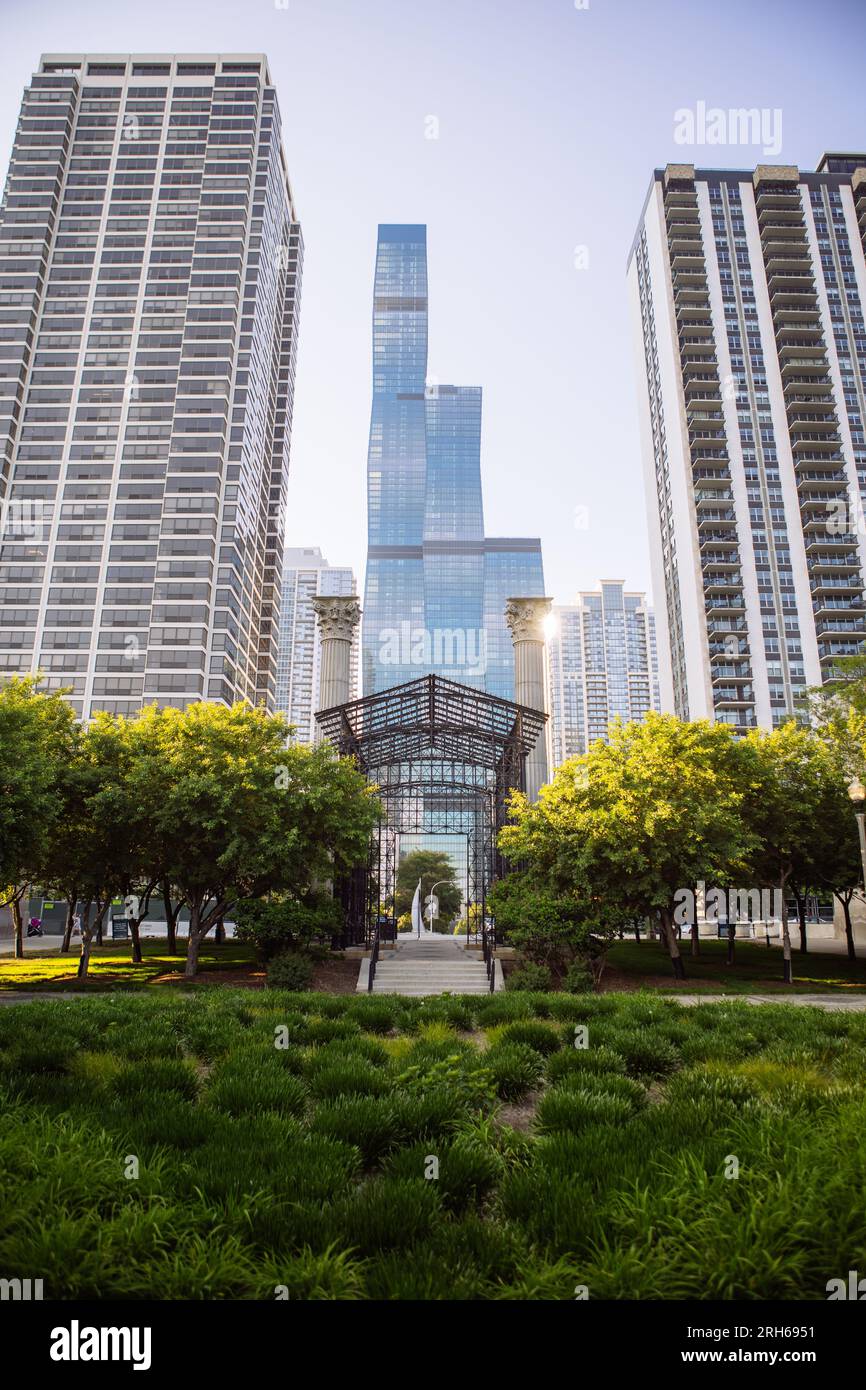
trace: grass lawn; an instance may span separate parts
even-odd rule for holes
[[[782,953],[777,947],[767,948],[763,942],[737,941],[734,966],[726,965],[727,942],[722,940],[701,940],[699,958],[690,955],[690,940],[685,938],[679,943],[688,979],[681,983],[674,982],[668,954],[658,942],[626,940],[615,944],[608,956],[609,969],[616,973],[605,982],[608,989],[627,984],[626,976],[639,984],[652,978],[655,985],[662,976],[661,986],[692,993],[763,993],[767,992],[832,993],[866,990],[866,955],[851,964],[845,955],[820,951],[818,944],[804,955],[793,949],[794,986],[785,988],[782,979]],[[792,947],[799,937],[792,933]]]
[[[200,1298],[393,1299],[572,1299],[579,1284],[594,1298],[826,1298],[826,1282],[866,1265],[866,1017],[771,1005],[755,1010],[737,1001],[688,1009],[648,994],[593,996],[506,994],[421,1000],[204,988],[194,993],[158,992],[8,1006],[0,1015],[0,1275],[45,1279],[45,1298]],[[584,1027],[589,1046],[576,1046],[576,1029]]]
[[[87,979],[79,984],[77,977],[78,951],[75,947],[72,954],[61,955],[54,951],[28,953],[18,961],[8,954],[0,958],[0,990],[53,991],[79,990],[93,992],[142,988],[164,975],[183,972],[186,956],[186,938],[178,939],[178,954],[169,955],[165,940],[143,940],[142,945],[143,962],[139,966],[132,963],[130,942],[108,943],[101,948],[93,947]],[[200,970],[204,972],[246,970],[255,965],[255,949],[233,941],[217,944],[206,939],[200,950]]]

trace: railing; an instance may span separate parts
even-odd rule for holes
[[[495,932],[484,922],[482,929],[482,951],[488,982],[489,992],[494,992],[495,988]]]
[[[380,923],[377,921],[373,931],[368,978],[368,992],[372,992],[376,968],[379,959],[380,943]]]

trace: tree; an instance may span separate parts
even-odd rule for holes
[[[201,942],[210,929],[241,900],[288,892],[299,898],[365,860],[378,808],[371,789],[350,760],[338,758],[326,743],[311,749],[302,745],[286,746],[288,727],[283,719],[239,703],[230,708],[201,702],[184,711],[164,709],[159,720],[158,753],[163,769],[163,787],[155,818],[158,841],[165,849],[164,877],[188,903],[190,914],[186,977],[195,976]]]
[[[489,898],[498,924],[506,930],[509,941],[531,961],[542,964],[561,977],[575,960],[579,960],[591,974],[597,988],[605,966],[607,953],[626,917],[626,913],[604,908],[587,893],[583,896],[556,896],[535,881],[531,870],[512,873],[494,885]]]
[[[673,924],[678,894],[702,880],[730,881],[741,870],[752,847],[752,837],[740,814],[744,798],[742,748],[725,726],[702,721],[688,723],[667,715],[650,714],[643,723],[611,724],[608,743],[596,741],[586,755],[563,763],[534,806],[517,792],[511,799],[512,824],[500,833],[499,848],[512,861],[528,864],[536,877],[556,896],[572,896],[594,902],[603,921],[658,915],[662,938],[677,978],[686,977]]]
[[[751,730],[743,743],[744,754],[752,763],[747,801],[744,811],[758,838],[751,864],[761,885],[780,890],[785,982],[789,983],[794,979],[786,898],[789,885],[795,882],[801,890],[821,879],[827,871],[822,865],[822,856],[826,862],[826,839],[822,845],[833,806],[840,806],[843,789],[838,785],[837,772],[824,744],[815,734],[792,720],[771,731]],[[805,931],[801,932],[801,949],[806,951]]]
[[[98,713],[88,728],[80,730],[58,790],[59,812],[43,865],[46,881],[57,885],[73,902],[79,892],[83,904],[78,979],[87,978],[94,937],[99,943],[103,924],[113,898],[124,891],[128,862],[136,847],[135,829],[124,819],[128,806],[124,783],[129,773],[128,748],[113,716]]]
[[[39,677],[14,678],[0,686],[0,906],[11,907],[14,927],[14,955],[20,959],[24,954],[22,912],[22,903],[31,885],[41,879],[45,860],[61,811],[60,783],[78,737],[73,712],[61,693],[47,693],[39,689]]]
[[[245,900],[239,904],[236,914],[236,931],[238,940],[255,946],[262,961],[267,962],[274,956],[288,950],[298,951],[316,941],[323,942],[332,936],[339,928],[339,906],[331,896],[313,892],[302,899],[284,895],[264,900]]]
[[[395,898],[395,906],[398,916],[410,910],[417,885],[421,880],[421,903],[423,912],[426,898],[437,883],[436,894],[439,900],[439,921],[447,925],[458,915],[462,901],[462,892],[457,880],[454,866],[448,854],[440,851],[419,849],[411,852],[403,858],[398,868]]]

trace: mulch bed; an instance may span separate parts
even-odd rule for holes
[[[242,969],[200,970],[194,978],[194,983],[216,984],[221,986],[260,989],[265,988],[265,971],[260,967],[249,967]],[[165,973],[155,978],[150,983],[162,985],[178,985],[188,983],[182,971]]]
[[[338,958],[316,963],[311,987],[313,991],[331,994],[353,994],[358,980],[360,965],[359,961]],[[196,984],[214,984],[229,988],[264,989],[266,982],[265,971],[260,965],[236,969],[200,970],[194,979]],[[187,982],[182,972],[174,971],[155,977],[151,983],[163,985],[182,985]]]
[[[331,994],[353,994],[359,977],[360,963],[359,959],[347,959],[339,958],[318,963],[315,967],[311,988],[315,991]]]

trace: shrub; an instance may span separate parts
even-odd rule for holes
[[[356,1146],[367,1164],[374,1162],[399,1142],[406,1127],[404,1118],[399,1114],[396,1103],[389,1097],[362,1096],[358,1097],[341,1097],[318,1104],[311,1122],[311,1128],[315,1133]]]
[[[538,1083],[543,1069],[542,1057],[536,1049],[519,1042],[505,1042],[491,1047],[483,1056],[484,1066],[493,1078],[497,1094],[502,1099],[515,1099],[524,1095]]]
[[[197,1076],[191,1064],[183,1060],[155,1058],[145,1062],[134,1062],[119,1071],[112,1082],[116,1094],[121,1097],[157,1097],[167,1092],[178,1093],[188,1099],[194,1098],[198,1088]]]
[[[268,962],[266,975],[267,987],[299,992],[308,990],[312,982],[313,974],[313,961],[307,956],[297,951],[282,951]]]
[[[330,896],[322,895],[302,901],[292,898],[263,900],[251,899],[239,903],[236,912],[236,932],[238,940],[255,946],[261,959],[266,962],[283,954],[291,953],[306,943],[327,941],[339,927],[339,907]]]
[[[506,1024],[497,1031],[497,1041],[523,1044],[544,1055],[557,1051],[560,1047],[560,1038],[555,1028],[542,1022],[530,1020],[523,1021],[520,1020]]]
[[[346,1057],[332,1061],[329,1066],[316,1068],[310,1080],[311,1094],[317,1099],[331,1099],[342,1095],[369,1096],[382,1094],[390,1089],[389,1079],[382,1069],[362,1058]]]
[[[633,1115],[633,1106],[627,1098],[585,1089],[554,1089],[546,1094],[540,1102],[537,1114],[537,1125],[542,1132],[562,1130],[577,1132],[590,1125],[601,1124],[623,1124]]]
[[[549,1082],[554,1083],[568,1076],[575,1075],[583,1076],[596,1073],[625,1074],[626,1066],[624,1059],[608,1047],[600,1046],[595,1048],[571,1048],[552,1055],[547,1059],[546,1074]]]
[[[632,1030],[622,1030],[610,1038],[611,1046],[624,1057],[628,1072],[634,1075],[666,1076],[679,1065],[679,1058],[674,1046],[656,1031],[649,1028],[636,1028]]]
[[[469,1137],[459,1137],[453,1140],[424,1142],[399,1151],[388,1161],[388,1176],[419,1182],[429,1181],[435,1188],[444,1206],[456,1212],[480,1198],[504,1172],[504,1162],[495,1150]],[[436,1176],[427,1176],[431,1169],[430,1159],[438,1160],[438,1172]]]
[[[581,1090],[597,1095],[613,1095],[625,1100],[635,1112],[645,1106],[647,1102],[646,1091],[640,1082],[630,1077],[611,1072],[586,1072],[582,1076],[574,1072],[560,1083],[560,1088],[567,1092]]]
[[[574,994],[589,993],[595,990],[595,982],[591,971],[580,961],[575,960],[568,967],[562,979],[562,987],[564,991]]]
[[[208,1087],[207,1098],[212,1106],[236,1117],[272,1111],[288,1115],[302,1115],[305,1106],[307,1091],[303,1081],[281,1065],[277,1054],[256,1061],[245,1055],[231,1058],[216,1070]]]
[[[549,991],[552,986],[552,976],[550,968],[546,965],[527,960],[506,976],[505,982],[506,990],[511,991],[525,991],[540,992]]]
[[[473,1001],[478,1024],[484,1029],[519,1019],[529,1019],[534,1016],[533,1001],[523,992],[510,993],[506,991],[498,994],[477,996]]]
[[[397,1179],[374,1179],[348,1198],[334,1204],[329,1215],[335,1241],[343,1246],[354,1247],[363,1255],[381,1250],[405,1248],[427,1236],[439,1216],[439,1202],[435,1184]]]
[[[354,1021],[365,1031],[380,1034],[388,1034],[398,1027],[402,1012],[401,1001],[397,998],[390,999],[376,998],[360,998],[351,1001],[346,1011],[346,1017]]]

